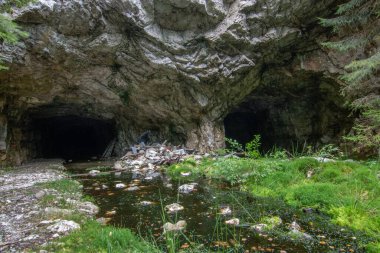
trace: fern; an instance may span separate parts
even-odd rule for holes
[[[321,46],[340,52],[351,52],[358,57],[346,65],[344,69],[346,72],[339,77],[345,84],[341,91],[350,101],[352,108],[356,110],[361,110],[361,116],[357,119],[351,132],[345,139],[353,143],[353,147],[354,151],[367,155],[370,153],[375,154],[380,147],[380,102],[378,77],[376,77],[380,69],[380,52],[376,45],[380,35],[379,19],[380,13],[380,1],[376,0],[351,0],[339,6],[336,12],[336,17],[325,19],[320,19],[321,26],[331,27],[336,34],[341,37],[339,41],[331,41],[323,42]]]

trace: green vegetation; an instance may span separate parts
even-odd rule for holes
[[[43,188],[54,189],[63,194],[68,195],[73,194],[77,194],[81,192],[82,186],[79,182],[69,179],[60,179],[62,180],[58,180],[50,182],[43,183],[37,184]]]
[[[328,27],[332,27],[334,32],[339,38],[321,44],[327,48],[346,54],[348,53],[354,57],[352,61],[345,66],[346,72],[340,77],[344,84],[342,92],[347,98],[352,108],[361,112],[361,116],[356,121],[352,131],[345,139],[352,143],[352,151],[363,156],[373,156],[378,154],[380,146],[380,98],[378,90],[378,81],[376,77],[380,69],[380,52],[377,47],[380,36],[380,31],[378,19],[380,15],[380,2],[376,0],[350,0],[345,3],[340,5],[336,13],[336,17],[328,19],[321,19],[321,25]]]
[[[283,199],[290,205],[298,208],[309,207],[319,210],[331,216],[333,223],[363,231],[380,242],[380,185],[379,181],[380,167],[379,162],[360,162],[337,160],[338,161],[321,162],[311,157],[302,157],[290,159],[273,159],[269,154],[267,158],[254,159],[240,158],[219,158],[215,160],[204,160],[198,165],[190,165],[186,163],[186,171],[193,171],[197,175],[203,175],[210,178],[227,181],[232,184],[239,184],[242,190],[250,192],[255,196]],[[181,164],[177,164],[175,168],[171,167],[167,169],[169,174],[175,175],[173,171],[181,171]],[[378,242],[370,247],[380,247]]]
[[[136,237],[129,229],[118,228],[107,226],[101,226],[97,221],[86,221],[81,227],[81,229],[55,242],[48,245],[45,249],[52,252],[79,252],[77,253],[86,252],[111,252],[115,253],[120,252],[126,253],[149,252],[158,252],[154,247]]]
[[[0,43],[3,42],[10,44],[16,44],[19,40],[28,36],[28,33],[21,30],[21,28],[8,17],[1,13],[12,13],[12,8],[17,7],[21,7],[27,4],[33,0],[5,0],[0,3]],[[0,71],[8,68],[2,64],[2,60],[0,56]]]

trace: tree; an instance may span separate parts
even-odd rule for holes
[[[7,16],[6,13],[12,13],[14,7],[22,7],[32,1],[30,0],[6,0],[0,4],[0,44],[16,44],[19,40],[28,36],[28,33],[22,31],[20,27]],[[0,71],[8,68],[2,64],[1,53],[0,55]]]
[[[331,27],[334,33],[338,35],[339,39],[335,41],[330,41],[322,43],[324,47],[354,56],[353,60],[345,66],[345,73],[339,77],[343,82],[342,92],[347,98],[352,109],[360,112],[360,117],[354,122],[353,131],[344,138],[353,143],[353,150],[364,155],[370,155],[380,151],[380,86],[379,82],[380,62],[380,1],[376,0],[350,0],[345,3],[338,6],[335,17],[327,19],[321,19],[321,24],[326,27]]]

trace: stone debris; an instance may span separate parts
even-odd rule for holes
[[[165,206],[165,209],[167,213],[175,213],[184,209],[185,208],[181,205],[177,203],[175,203]]]
[[[267,230],[268,225],[266,224],[256,224],[252,226],[251,225],[251,229],[259,233],[264,231]]]
[[[125,191],[136,191],[140,189],[138,186],[133,186],[126,188]]]
[[[51,231],[52,232],[58,233],[62,233],[64,234],[70,232],[70,231],[80,229],[80,225],[74,221],[62,220],[54,224],[47,227],[47,229]]]
[[[228,215],[231,215],[232,213],[232,211],[230,207],[228,206],[224,206],[220,208],[220,212],[218,212],[222,215],[226,215],[224,216]]]
[[[115,185],[115,188],[122,189],[120,188],[125,188],[126,186],[126,185],[122,183],[119,183]]]
[[[225,224],[230,225],[239,225],[240,224],[240,220],[238,218],[235,218],[225,221]]]
[[[198,160],[204,156],[199,154],[194,155],[195,151],[191,149],[188,149],[177,146],[170,145],[166,145],[164,141],[164,144],[157,144],[146,145],[142,143],[141,144],[132,146],[130,150],[118,161],[114,165],[113,167],[118,170],[123,170],[130,171],[134,174],[135,178],[140,178],[146,180],[153,180],[161,176],[159,172],[162,165],[169,165],[181,162],[189,158],[194,158],[194,160],[196,155]]]
[[[141,201],[139,204],[139,205],[144,206],[149,206],[154,204],[154,202],[150,201]]]
[[[185,220],[180,220],[175,224],[168,222],[163,225],[164,234],[168,232],[178,232],[184,230],[186,228],[187,224]]]
[[[107,225],[110,220],[111,222],[111,218],[99,217],[101,218],[96,219],[97,222],[102,225]]]
[[[90,176],[96,176],[101,172],[98,170],[91,170],[89,173]]]
[[[179,193],[188,194],[194,192],[196,190],[196,186],[199,184],[195,183],[189,183],[191,184],[186,184],[179,186],[178,191]]]

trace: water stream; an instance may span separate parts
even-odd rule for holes
[[[178,194],[177,187],[185,182],[169,181],[164,175],[150,180],[141,179],[131,173],[108,173],[96,177],[86,176],[77,177],[83,184],[84,194],[93,196],[100,209],[98,217],[104,217],[110,225],[128,228],[141,235],[155,241],[159,244],[164,245],[163,222],[170,221],[174,223],[179,220],[184,220],[188,223],[184,234],[188,239],[182,238],[181,244],[186,248],[189,240],[198,244],[203,244],[207,249],[229,248],[236,252],[248,250],[252,252],[299,252],[364,252],[358,242],[368,240],[364,235],[353,232],[346,228],[339,227],[332,224],[327,216],[315,211],[307,212],[290,207],[280,200],[268,198],[258,198],[222,183],[214,182],[204,179],[198,180],[197,191],[189,194]],[[262,221],[262,217],[279,216],[283,222],[273,230],[260,232],[254,231],[249,227]],[[91,163],[74,163],[68,165],[69,171],[74,174],[81,174],[96,166],[110,166],[108,162],[93,162]],[[167,214],[164,210],[165,205],[179,203],[185,209],[174,214]],[[294,220],[300,225],[302,234],[294,234],[290,232],[289,226]],[[241,221],[238,227],[225,225],[225,221],[232,218],[237,218]],[[229,207],[232,211],[232,215],[221,215],[221,208]],[[126,188],[116,188],[116,184],[125,184]],[[128,187],[139,187],[134,191],[129,191]]]

